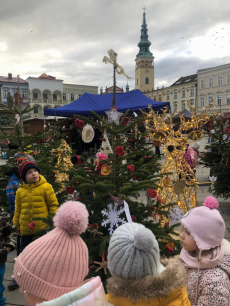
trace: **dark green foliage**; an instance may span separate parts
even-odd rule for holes
[[[209,191],[213,193],[214,196],[218,197],[222,197],[226,199],[230,197],[230,183],[229,185],[230,169],[229,159],[230,155],[230,137],[229,133],[226,133],[226,127],[229,123],[224,120],[217,119],[211,132],[208,133],[210,138],[211,138],[210,143],[205,146],[205,151],[201,155],[200,159],[200,163],[206,167],[210,168],[210,175],[217,178],[214,184],[214,189],[209,188]]]

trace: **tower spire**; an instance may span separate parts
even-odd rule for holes
[[[148,39],[148,32],[146,20],[146,16],[145,9],[146,9],[144,6],[143,10],[144,10],[143,16],[143,20],[141,28],[141,34],[140,39],[141,39],[139,43],[138,42],[139,52],[136,57],[136,58],[143,57],[153,57],[153,55],[150,51],[149,48],[151,44],[151,43]]]

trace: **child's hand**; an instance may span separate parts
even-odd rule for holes
[[[21,235],[20,228],[21,227],[17,228],[17,235]]]
[[[5,248],[7,249],[7,255],[10,251],[11,253],[11,248],[9,247]]]

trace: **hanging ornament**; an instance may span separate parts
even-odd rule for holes
[[[126,125],[124,126],[128,125],[129,121],[129,117],[126,117],[123,123],[123,125]]]
[[[212,149],[210,148],[208,148],[207,152],[211,153],[212,151]]]
[[[102,258],[102,262],[100,262],[94,261],[94,263],[100,266],[97,270],[94,271],[97,272],[102,269],[103,269],[105,274],[107,275],[107,261],[105,261],[105,256],[103,252]]]
[[[112,235],[114,231],[114,226],[116,229],[119,225],[119,223],[123,224],[127,222],[122,218],[120,218],[120,216],[124,211],[125,210],[124,208],[116,209],[118,208],[118,204],[115,203],[114,205],[110,204],[108,205],[107,209],[102,210],[101,212],[104,217],[107,217],[107,219],[104,219],[100,226],[106,227],[107,225],[111,226],[109,228],[109,234]]]
[[[209,176],[210,181],[212,182],[211,185],[211,189],[214,190],[214,183],[217,179],[218,178],[214,176],[210,177],[212,176]]]
[[[211,132],[213,135],[215,133],[215,129],[212,129]]]
[[[124,114],[117,111],[117,107],[115,106],[116,107],[112,107],[110,111],[105,111],[106,115],[107,113],[108,119],[108,123],[115,122],[116,125],[120,124],[119,123],[120,117]]]
[[[83,128],[84,126],[84,121],[83,120],[79,120],[78,117],[75,121],[75,125],[79,128]]]
[[[226,140],[227,139],[227,135],[225,133],[223,136],[223,140]]]
[[[125,152],[122,146],[116,146],[115,149],[116,154],[120,157],[125,155]]]
[[[157,191],[152,189],[148,189],[148,194],[150,198],[156,198],[157,194]]]
[[[173,249],[174,251],[175,247],[175,243],[173,242],[169,242],[168,241],[167,246]]]
[[[182,213],[181,209],[176,207],[177,208],[173,208],[169,210],[169,214],[168,214],[170,221],[172,221],[174,223],[180,223],[180,219],[181,220],[183,216],[183,211]]]
[[[33,154],[36,155],[38,154],[38,151],[36,150],[34,150]]]
[[[167,245],[166,244],[165,249],[168,253],[173,253],[174,251],[174,249],[170,247]]]
[[[95,238],[96,235],[100,236],[104,234],[103,233],[98,231],[99,227],[97,223],[92,223],[94,224],[90,224],[89,227],[88,231],[92,234],[93,234]]]
[[[131,165],[127,166],[127,170],[131,173],[133,173],[135,169],[135,167],[132,163]]]
[[[33,232],[35,227],[35,222],[33,220],[32,222],[28,224],[29,227]]]
[[[94,130],[92,126],[88,124],[86,124],[83,129],[82,132],[82,139],[85,143],[89,143],[90,142],[94,139],[94,134],[95,136]]]
[[[171,178],[170,180],[169,176],[166,176],[163,181],[164,186],[166,187],[170,186],[171,182]]]
[[[75,190],[73,187],[74,186],[67,186],[66,188],[65,186],[65,191],[69,194],[73,194]]]
[[[111,169],[109,165],[103,165],[101,169],[101,174],[105,176],[109,175],[111,173]]]

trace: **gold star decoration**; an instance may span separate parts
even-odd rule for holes
[[[103,233],[98,231],[99,226],[98,226],[95,228],[88,229],[89,232],[94,235],[94,238],[97,234],[98,236],[103,235]]]

